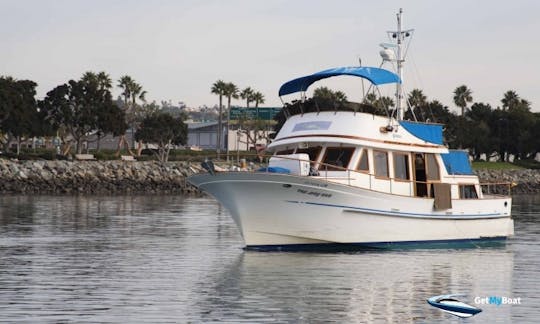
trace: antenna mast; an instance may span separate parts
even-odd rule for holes
[[[397,73],[402,83],[396,83],[396,99],[397,119],[402,120],[404,116],[405,104],[405,96],[403,92],[403,88],[402,84],[403,80],[403,63],[405,62],[404,55],[403,45],[407,37],[411,36],[413,31],[412,29],[406,30],[402,30],[402,16],[403,10],[404,9],[400,8],[397,14],[397,31],[392,31],[388,32],[389,36],[394,39],[396,39],[396,48],[395,52],[396,56]]]

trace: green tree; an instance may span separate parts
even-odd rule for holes
[[[211,89],[211,93],[218,95],[219,99],[219,109],[218,120],[217,141],[216,146],[217,158],[220,159],[221,152],[222,138],[223,128],[222,124],[223,112],[222,113],[223,107],[222,100],[225,93],[226,88],[226,84],[223,80],[218,80],[212,85]]]
[[[45,98],[38,104],[41,112],[46,116],[45,118],[52,127],[66,133],[76,142],[76,153],[82,153],[82,143],[87,140],[88,134],[101,128],[99,124],[103,117],[99,118],[104,113],[115,109],[109,89],[98,81],[95,74],[87,72],[83,76],[79,81],[70,80],[68,83],[61,85],[48,92]],[[66,138],[67,146],[64,151],[64,155],[69,152],[70,144],[70,139]]]
[[[225,83],[224,88],[223,95],[227,97],[227,113],[226,140],[226,153],[227,161],[229,161],[229,133],[230,125],[231,99],[238,99],[239,97],[239,89],[234,83],[230,82],[229,83]]]
[[[110,133],[114,137],[116,137],[124,135],[128,127],[126,120],[125,111],[113,102],[110,102],[101,108],[97,115],[97,130],[98,136],[97,149],[98,153],[100,149],[100,144],[99,137]]]
[[[81,154],[82,148],[82,142],[85,140],[88,133],[97,127],[96,113],[89,101],[90,94],[86,92],[95,90],[85,87],[84,81],[77,81],[71,80],[66,84],[61,85],[48,92],[44,100],[40,102],[40,109],[47,113],[48,120],[54,128],[64,128],[76,143],[76,152]]]
[[[469,148],[474,160],[479,160],[481,155],[484,154],[489,158],[491,156],[492,152],[496,150],[494,136],[491,127],[492,109],[489,104],[479,103],[474,103],[465,114],[465,116],[468,122],[467,128],[461,133],[464,133],[467,139],[465,142],[465,147]]]
[[[43,134],[43,129],[40,125],[40,119],[35,98],[36,93],[35,89],[37,85],[35,82],[28,80],[16,80],[10,77],[0,77],[0,130],[5,134],[4,148],[7,152],[9,149],[9,144],[14,137],[17,141],[17,155],[20,151],[21,138],[28,136],[34,136]]]
[[[138,100],[145,102],[146,91],[144,91],[141,85],[136,82],[133,78],[128,75],[123,75],[118,81],[118,87],[122,89],[121,95],[123,98],[123,107],[126,117],[126,121],[131,129],[132,134],[134,133],[139,124],[145,116],[141,106],[138,104]],[[126,139],[125,134],[120,137],[118,145],[118,155],[123,145],[124,145],[130,154],[134,155],[130,148],[130,146]],[[142,149],[142,143],[139,143],[138,154],[139,156]],[[132,146],[135,147],[135,138],[133,138]]]
[[[507,110],[519,105],[521,99],[520,98],[516,92],[512,90],[509,90],[503,95],[503,99],[501,99],[503,110]]]
[[[335,102],[342,103],[347,101],[347,96],[341,91],[334,91],[330,89],[327,87],[322,86],[315,89],[313,93],[313,98],[327,100]]]
[[[365,95],[367,96],[364,97],[362,102],[367,105],[371,105],[374,106],[377,99],[377,95],[375,93],[371,92]]]
[[[461,85],[455,89],[454,94],[453,100],[456,105],[457,106],[461,108],[461,116],[464,116],[466,107],[467,107],[467,103],[473,101],[472,95],[472,91],[465,85]]]
[[[187,127],[182,118],[181,117],[175,118],[168,114],[162,113],[157,113],[146,117],[141,123],[135,134],[137,140],[156,144],[159,149],[155,153],[160,162],[167,162],[168,160],[170,151],[173,145],[185,145],[187,141]]]
[[[534,127],[534,115],[530,110],[530,102],[524,99],[518,99],[520,100],[508,109],[509,131],[508,141],[512,143],[509,147],[509,153],[513,155],[515,159],[526,159],[531,157],[534,152],[534,141],[532,128]]]
[[[260,103],[265,103],[265,99],[264,95],[260,92],[257,91],[253,93],[252,100],[255,101],[255,107],[258,107]]]
[[[249,108],[249,104],[253,101],[253,97],[254,91],[251,87],[246,87],[239,93],[240,97],[244,100],[246,100],[246,108]]]
[[[374,105],[377,109],[380,114],[384,114],[382,113],[389,110],[396,105],[393,100],[393,99],[387,96],[380,96],[374,103]]]
[[[98,89],[99,95],[103,96],[103,104],[96,106],[96,116],[97,120],[96,129],[97,143],[96,147],[98,152],[100,151],[100,143],[103,136],[110,133],[114,136],[124,136],[127,126],[125,119],[125,112],[112,101],[112,96],[110,92],[112,85],[112,80],[106,72],[93,73],[91,70],[83,74],[81,81],[90,84]]]
[[[427,119],[425,115],[425,106],[427,103],[427,97],[424,95],[422,90],[418,89],[414,89],[409,93],[408,98],[408,102],[412,111],[413,111],[415,116],[416,116],[418,112],[422,118],[423,121],[426,121]]]

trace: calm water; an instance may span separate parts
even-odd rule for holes
[[[103,197],[26,196],[5,196],[0,198],[0,322],[287,322],[424,323],[537,323],[540,316],[539,290],[540,286],[540,197],[519,197],[514,200],[516,237],[503,247],[482,249],[398,251],[343,253],[268,253],[243,251],[241,239],[227,212],[212,199],[166,196]],[[464,293],[471,305],[475,296],[494,296],[521,297],[522,305],[481,305],[483,312],[469,320],[460,320],[428,305],[425,298],[444,293]]]

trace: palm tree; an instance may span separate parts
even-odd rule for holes
[[[136,103],[137,98],[144,98],[146,91],[142,91],[142,86],[133,80],[133,78],[128,75],[123,75],[118,81],[118,87],[122,89],[122,93],[121,94],[124,98],[124,110],[126,113],[127,122],[131,127],[131,131],[134,135],[134,125],[136,117],[135,115]],[[125,134],[121,136],[118,142],[118,150],[117,154],[120,154],[120,149],[122,148],[122,144],[125,145],[129,154],[133,155],[129,143],[126,139],[126,135]],[[135,141],[135,137],[134,136],[132,141]],[[133,146],[136,144],[133,142]]]
[[[100,93],[104,96],[111,96],[109,91],[112,86],[112,81],[108,74],[102,71],[97,74],[93,72],[89,71],[83,74],[81,81],[90,84],[94,84]],[[100,150],[100,146],[101,136],[104,134],[98,129],[96,134],[97,136],[96,149],[98,153]],[[98,119],[99,121],[99,116]]]
[[[363,102],[365,104],[375,106],[375,104],[377,100],[377,95],[375,93],[371,92],[364,97]]]
[[[418,89],[413,89],[409,94],[408,99],[409,105],[410,103],[411,110],[414,113],[415,108],[420,111],[420,112],[424,121],[425,119],[426,121],[423,111],[421,107],[425,106],[427,102],[427,97],[424,95],[422,90]]]
[[[426,104],[427,98],[423,93],[423,91],[419,89],[413,89],[410,93],[408,99],[409,102],[412,107],[420,107]]]
[[[457,106],[461,108],[461,116],[464,116],[465,111],[468,102],[472,102],[473,100],[472,95],[472,91],[465,85],[461,85],[455,89],[453,98],[454,102]]]
[[[265,103],[265,99],[264,95],[260,92],[259,93],[258,91],[253,93],[252,100],[255,101],[255,107],[258,107],[259,105],[259,103]]]
[[[394,100],[390,97],[386,96],[381,96],[381,97],[375,100],[374,104],[376,108],[377,108],[382,112],[386,110],[389,110],[390,108],[395,106]]]
[[[511,109],[518,105],[520,101],[520,97],[519,96],[515,91],[511,90],[510,90],[505,93],[503,98],[501,101],[503,105],[503,110]]]
[[[226,149],[227,163],[229,160],[229,134],[230,116],[231,100],[232,98],[237,99],[238,99],[239,95],[239,89],[234,83],[230,82],[225,84],[223,93],[227,98],[228,99],[227,106],[227,123],[226,130],[227,130],[226,134],[227,134]]]
[[[81,82],[82,81],[86,83],[90,83],[97,82],[97,76],[94,72],[90,71],[86,71],[81,78]]]
[[[101,90],[108,90],[112,88],[112,80],[109,75],[105,72],[101,71],[103,72],[99,72],[96,76],[97,81]]]
[[[254,90],[252,88],[248,87],[247,87],[240,92],[240,97],[245,100],[246,100],[246,108],[249,108],[249,104],[253,99]]]
[[[122,93],[121,94],[124,98],[124,109],[128,110],[129,100],[131,97],[131,92],[133,85],[134,81],[130,76],[126,75],[120,78],[118,82],[118,87],[122,89]]]
[[[132,114],[131,119],[132,123],[131,126],[133,135],[140,124],[147,116],[141,106],[137,104],[137,100],[143,101],[143,105],[146,101],[146,95],[147,91],[143,90],[142,86],[136,82],[133,82],[131,92],[131,100]],[[137,156],[141,155],[143,148],[143,142],[139,140],[137,147]],[[132,145],[135,149],[135,136],[132,136]]]
[[[218,80],[212,85],[211,89],[211,93],[219,96],[219,112],[218,119],[217,142],[216,147],[217,155],[217,159],[220,159],[221,146],[222,124],[222,99],[225,93],[226,84],[223,80]]]

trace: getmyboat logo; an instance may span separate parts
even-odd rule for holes
[[[468,304],[461,300],[465,295],[459,294],[449,294],[447,295],[442,295],[430,297],[427,301],[431,306],[438,308],[443,311],[452,315],[457,316],[462,318],[466,318],[471,317],[483,311],[482,309],[472,306]]]
[[[465,295],[459,294],[450,294],[446,295],[442,295],[430,297],[427,301],[430,305],[452,315],[464,318],[470,317],[482,312],[482,309],[465,303],[462,299]],[[488,296],[484,297],[478,296],[474,298],[474,303],[477,305],[494,305],[498,306],[505,305],[518,305],[522,303],[521,297],[514,298],[502,296]]]
[[[476,304],[485,305],[489,304],[498,306],[505,305],[520,305],[522,302],[521,297],[513,298],[514,297],[496,296],[492,296],[482,297],[478,296],[474,298],[475,305]]]

